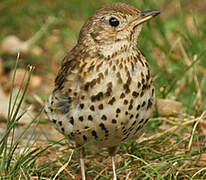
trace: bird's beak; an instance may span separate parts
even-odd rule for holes
[[[139,25],[147,21],[160,14],[160,11],[156,10],[150,10],[142,12],[141,12],[139,17],[134,21],[135,26]]]

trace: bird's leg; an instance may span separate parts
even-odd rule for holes
[[[86,180],[85,168],[84,159],[85,154],[84,149],[84,147],[81,147],[79,151],[80,163],[81,170],[82,180]]]
[[[115,155],[117,147],[116,146],[114,147],[108,148],[109,152],[110,157],[111,155],[112,161],[113,175],[113,180],[117,180],[116,170],[115,165]]]
[[[115,156],[112,156],[112,161],[113,175],[113,179],[116,180],[117,180],[116,172],[115,163]]]

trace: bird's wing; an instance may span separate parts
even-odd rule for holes
[[[63,123],[67,121],[65,120],[68,119],[70,113],[71,103],[72,99],[73,101],[72,93],[71,95],[70,90],[71,88],[75,88],[74,84],[78,84],[78,73],[76,73],[76,66],[78,66],[78,61],[77,56],[73,53],[72,49],[64,58],[62,62],[56,78],[55,81],[55,88],[53,92],[49,97],[45,105],[45,109],[49,117],[49,119],[53,121],[57,126],[56,126],[59,131],[62,131]],[[65,130],[68,135],[71,130],[72,132],[72,125],[71,127],[67,127]]]

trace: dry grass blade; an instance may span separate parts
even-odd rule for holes
[[[69,158],[68,162],[65,163],[58,171],[52,180],[56,180],[59,174],[64,170],[65,170],[65,169],[68,165],[70,162],[73,155],[74,149],[73,151],[72,149],[71,154]],[[73,178],[71,179],[75,179],[75,176],[70,173],[68,174]]]
[[[206,110],[205,110],[200,117],[196,118],[196,121],[194,126],[192,132],[188,146],[188,150],[190,151],[191,149],[193,138],[195,131],[197,127],[197,126],[202,119],[203,121],[204,116],[205,118],[206,111]]]
[[[194,179],[196,175],[197,175],[203,171],[205,171],[206,169],[206,167],[205,167],[201,169],[194,174],[191,179],[192,180]]]

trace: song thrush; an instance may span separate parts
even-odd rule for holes
[[[69,139],[75,141],[77,146],[81,147],[80,166],[81,164],[82,179],[86,180],[83,156],[84,145],[88,144],[92,144],[99,147],[107,147],[112,158],[112,162],[114,179],[117,179],[116,175],[114,158],[116,147],[123,141],[140,136],[140,132],[148,121],[152,114],[155,97],[155,92],[152,81],[151,69],[142,52],[136,47],[136,43],[144,22],[154,17],[161,12],[153,10],[142,12],[136,8],[123,3],[113,3],[104,6],[95,12],[82,27],[77,45],[66,55],[62,62],[61,67],[55,80],[55,87],[46,104],[46,112],[55,125],[57,129]]]

